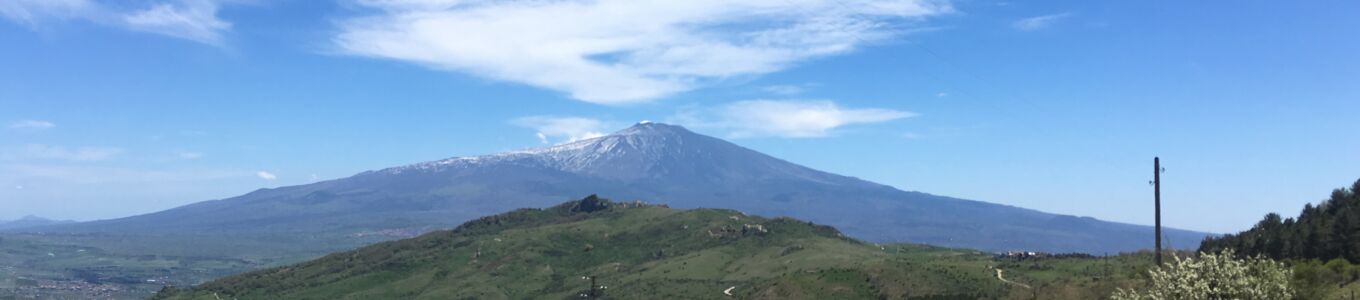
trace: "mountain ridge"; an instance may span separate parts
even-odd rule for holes
[[[543,207],[589,194],[617,195],[621,199],[642,199],[682,208],[725,208],[765,215],[795,217],[834,226],[855,237],[877,242],[910,242],[998,251],[1025,250],[1056,252],[1115,253],[1149,248],[1152,228],[1048,213],[1012,206],[900,190],[893,187],[809,168],[676,126],[657,123],[641,123],[609,135],[564,144],[478,156],[456,157],[358,173],[350,177],[304,185],[259,190],[237,197],[196,203],[160,212],[120,219],[40,228],[55,232],[246,233],[294,234],[340,237],[381,230],[425,231],[456,226],[461,221],[524,207]],[[1164,233],[1174,245],[1195,246],[1206,234],[1167,228]]]
[[[26,215],[20,218],[12,220],[0,220],[0,230],[11,229],[17,229],[62,224],[74,223],[77,221],[65,220],[55,220],[33,215]]]

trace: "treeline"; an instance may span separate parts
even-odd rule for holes
[[[1329,199],[1316,206],[1308,203],[1297,218],[1282,218],[1279,214],[1271,213],[1249,230],[1236,234],[1206,238],[1202,243],[1199,250],[1203,252],[1216,252],[1226,249],[1234,249],[1238,253],[1250,256],[1260,255],[1276,259],[1315,259],[1321,261],[1327,261],[1339,258],[1347,260],[1352,263],[1360,263],[1360,193],[1360,181],[1356,181],[1349,189],[1344,188],[1334,190]]]

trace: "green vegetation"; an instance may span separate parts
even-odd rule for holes
[[[1156,268],[1149,271],[1151,281],[1148,287],[1128,290],[1121,289],[1110,297],[1115,300],[1168,299],[1291,299],[1295,293],[1290,284],[1291,271],[1281,263],[1269,259],[1258,257],[1240,259],[1230,250],[1219,254],[1203,253],[1197,257],[1177,258],[1165,268]]]
[[[1333,190],[1329,198],[1316,206],[1308,204],[1297,218],[1284,218],[1274,213],[1269,214],[1252,228],[1240,233],[1205,239],[1199,250],[1211,253],[1230,249],[1243,256],[1263,256],[1283,261],[1293,268],[1292,286],[1298,291],[1297,299],[1341,299],[1360,294],[1360,267],[1353,264],[1360,261],[1360,188],[1360,179],[1350,187]]]
[[[1297,219],[1293,218],[1282,219],[1280,215],[1273,213],[1266,215],[1264,219],[1249,230],[1238,234],[1231,234],[1216,238],[1208,238],[1201,243],[1200,251],[1215,252],[1224,249],[1232,249],[1241,254],[1250,256],[1261,255],[1275,259],[1316,259],[1325,261],[1338,258],[1342,258],[1352,262],[1360,262],[1360,193],[1360,179],[1349,189],[1337,189],[1332,192],[1330,198],[1315,206],[1307,204]]]
[[[1148,269],[1151,258],[1145,253],[1103,258],[1091,257],[1012,259],[974,251],[915,245],[875,245],[846,238],[833,228],[787,218],[763,218],[720,209],[679,210],[639,203],[616,203],[593,197],[544,209],[523,209],[471,221],[452,230],[433,232],[416,238],[381,243],[351,251],[335,253],[310,262],[249,272],[185,289],[168,288],[155,296],[159,299],[382,299],[395,298],[418,299],[577,299],[591,290],[589,276],[595,276],[605,297],[623,299],[689,298],[725,298],[724,290],[738,298],[777,299],[964,299],[987,298],[1020,299],[1102,299],[1118,288],[1131,288]]]

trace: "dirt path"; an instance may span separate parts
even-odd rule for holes
[[[1026,289],[1030,289],[1032,288],[1028,285],[1021,283],[1011,281],[1004,278],[1003,273],[1004,272],[1002,269],[996,268],[996,276],[1000,281],[1011,284],[1026,288]]]

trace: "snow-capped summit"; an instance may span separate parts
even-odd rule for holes
[[[699,180],[731,182],[743,178],[787,177],[826,183],[838,181],[847,177],[816,171],[762,154],[719,139],[694,133],[681,126],[644,121],[608,135],[558,145],[512,151],[489,155],[452,158],[387,169],[382,171],[394,174],[416,171],[437,172],[453,169],[505,164],[542,167],[570,173],[617,180],[638,180],[652,178],[683,177],[687,180]]]

